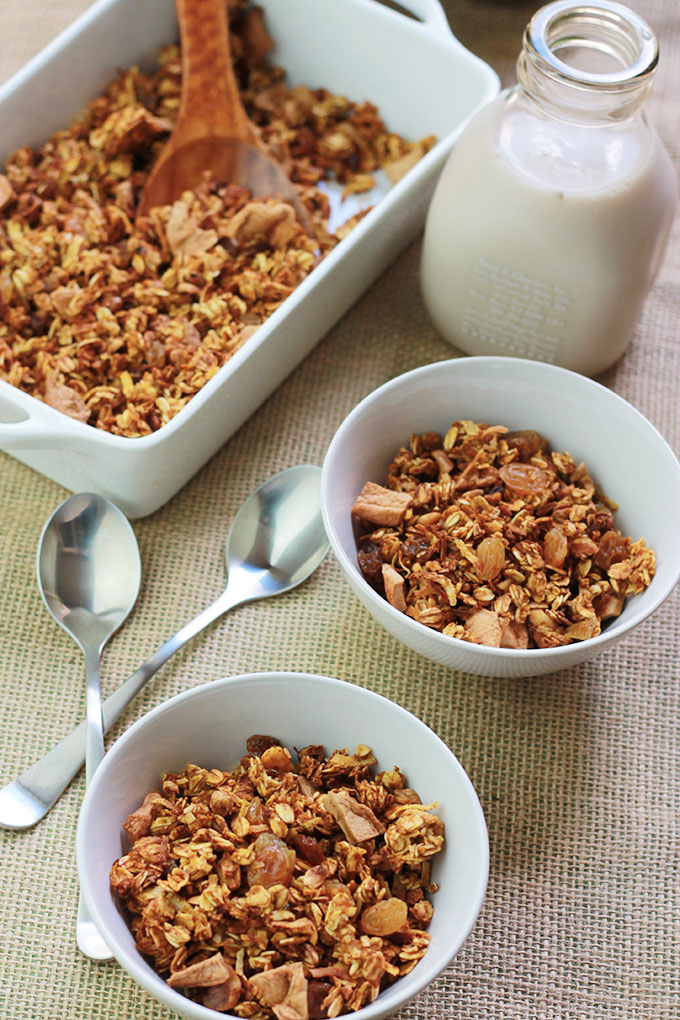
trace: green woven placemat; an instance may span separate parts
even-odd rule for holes
[[[459,757],[478,791],[488,822],[491,850],[490,884],[482,914],[466,945],[443,975],[399,1014],[400,1020],[667,1020],[680,1014],[680,979],[678,975],[680,759],[678,744],[680,646],[677,593],[637,633],[592,664],[537,680],[485,680],[451,672],[419,658],[385,633],[356,601],[331,556],[307,584],[284,598],[244,607],[215,625],[171,661],[127,712],[112,737],[169,695],[222,675],[272,668],[321,672],[367,686],[401,703],[435,729]],[[418,292],[419,243],[408,249],[284,384],[176,497],[153,516],[134,522],[145,572],[141,597],[130,619],[105,652],[102,682],[107,693],[178,628],[216,596],[224,585],[223,541],[234,514],[251,490],[276,470],[302,461],[321,463],[329,440],[345,415],[370,389],[401,372],[451,354],[428,322]],[[10,1020],[169,1020],[174,1015],[157,1004],[114,963],[96,965],[79,956],[73,939],[77,892],[73,839],[85,781],[81,776],[42,824],[28,833],[0,832],[0,1016]],[[0,454],[0,785],[12,779],[68,732],[84,711],[84,676],[81,653],[47,615],[35,585],[35,551],[42,524],[67,492],[6,455]],[[677,224],[666,259],[626,359],[603,380],[645,413],[678,451],[679,443],[677,328],[680,317],[680,241]],[[533,4],[451,0],[445,5],[457,35],[511,82],[522,30]],[[0,80],[87,5],[81,0],[5,0],[0,11]],[[635,7],[653,24],[661,40],[662,64],[650,109],[678,166],[680,159],[680,21],[668,0],[639,0]]]

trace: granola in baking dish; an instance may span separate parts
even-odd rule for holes
[[[274,738],[258,734],[247,741],[247,754],[232,772],[187,765],[181,774],[165,774],[162,783],[124,823],[131,850],[112,865],[111,884],[128,909],[137,946],[171,985],[210,1008],[252,1020],[313,1020],[357,1010],[375,999],[381,990],[411,970],[427,951],[433,906],[426,895],[436,889],[430,878],[431,860],[443,846],[444,827],[431,804],[422,804],[398,768],[375,773],[376,759],[368,745],[326,754],[319,744],[299,749],[296,759]]]
[[[122,72],[70,127],[53,135],[40,150],[21,148],[11,156],[0,177],[0,378],[80,421],[124,437],[148,435],[169,421],[244,343],[322,259],[350,231],[361,213],[333,233],[328,233],[328,197],[316,186],[331,175],[350,193],[370,189],[374,171],[381,166],[396,179],[426,152],[433,140],[411,143],[386,129],[372,103],[356,103],[321,88],[287,87],[284,71],[268,63],[271,44],[260,8],[229,0],[233,54],[244,103],[264,142],[285,167],[311,220],[313,237],[305,233],[289,206],[273,198],[253,201],[245,190],[208,179],[172,205],[159,208],[135,222],[137,200],[153,161],[170,133],[180,103],[181,65],[178,46],[162,50],[157,70],[147,75],[134,67]]]
[[[599,635],[603,622],[620,614],[627,597],[645,590],[655,573],[655,556],[642,539],[634,542],[617,530],[612,513],[618,508],[598,490],[583,463],[576,464],[570,454],[553,451],[543,437],[531,430],[515,431],[465,420],[454,422],[444,437],[432,432],[410,436],[410,448],[401,448],[390,467],[385,486],[367,482],[351,510],[362,526],[357,558],[364,577],[397,609],[422,623],[447,635],[488,646],[511,648],[554,647]]]

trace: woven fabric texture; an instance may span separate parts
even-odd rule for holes
[[[678,743],[680,647],[677,591],[634,636],[583,667],[538,679],[493,681],[452,672],[418,657],[383,631],[352,596],[330,555],[309,582],[286,597],[244,607],[217,623],[173,658],[123,716],[107,743],[151,707],[177,692],[219,676],[272,668],[319,672],[367,686],[400,703],[430,725],[457,754],[478,792],[488,822],[491,856],[488,893],[477,925],[450,968],[397,1016],[402,1020],[669,1020],[680,1015],[679,929],[680,755]],[[255,486],[286,465],[321,461],[333,433],[348,411],[373,388],[403,371],[452,354],[429,323],[418,292],[419,241],[413,243],[247,423],[165,507],[134,524],[143,563],[143,586],[136,609],[103,656],[103,687],[107,694],[175,631],[217,596],[224,584],[223,542],[235,512]],[[7,1020],[169,1020],[174,1015],[142,991],[116,963],[95,964],[79,956],[73,935],[78,891],[73,840],[85,783],[82,774],[43,822],[29,832],[0,831],[0,1013]],[[35,552],[43,523],[68,492],[5,454],[0,454],[0,786],[17,776],[70,730],[85,710],[82,654],[46,613],[35,583]],[[677,453],[680,446],[678,323],[680,319],[680,224],[676,223],[667,255],[626,357],[601,380],[631,402],[657,426]],[[488,0],[448,0],[444,5],[456,35],[511,83],[524,25],[536,5]],[[4,80],[88,5],[84,0],[3,0],[0,10],[0,80]],[[654,26],[661,43],[661,65],[649,109],[675,161],[680,165],[680,21],[673,0],[636,0],[635,7]]]

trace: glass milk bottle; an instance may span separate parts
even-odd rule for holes
[[[421,269],[422,296],[433,321],[441,335],[466,353],[516,356],[551,362],[592,376],[613,364],[625,350],[666,245],[677,202],[677,180],[670,158],[643,110],[657,65],[658,47],[652,30],[638,15],[622,4],[601,0],[581,4],[559,0],[540,9],[527,26],[517,67],[519,85],[502,93],[472,119],[452,151],[435,190],[426,222]]]

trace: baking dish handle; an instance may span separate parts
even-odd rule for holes
[[[443,30],[448,34],[453,34],[445,12],[439,0],[400,0],[400,5],[420,19],[424,26],[437,33]]]
[[[72,420],[68,416],[42,405],[36,398],[27,398],[22,394],[16,399],[14,387],[4,382],[0,382],[0,451],[56,449],[77,452],[91,452],[91,441],[87,434],[83,435],[81,430],[86,427]],[[31,406],[26,406],[26,400],[30,400]]]

